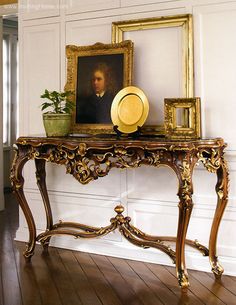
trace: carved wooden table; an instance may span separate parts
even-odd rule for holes
[[[213,272],[216,277],[220,277],[224,270],[219,263],[216,253],[216,246],[218,230],[227,201],[228,193],[228,171],[226,162],[224,158],[224,149],[226,145],[222,139],[173,141],[153,137],[136,140],[125,139],[119,140],[112,136],[106,137],[76,137],[58,138],[36,137],[20,137],[16,143],[17,147],[11,173],[11,179],[12,185],[24,214],[29,228],[29,240],[24,254],[25,258],[29,258],[33,255],[36,241],[40,241],[46,250],[51,237],[58,234],[65,234],[83,238],[89,238],[103,236],[117,228],[125,238],[135,245],[145,248],[154,247],[166,253],[176,265],[177,276],[180,286],[184,288],[189,286],[188,276],[185,264],[185,244],[198,249],[204,255],[209,257]],[[111,168],[136,168],[142,165],[148,165],[156,167],[166,165],[173,169],[179,181],[178,195],[179,199],[179,217],[176,237],[162,236],[152,236],[146,234],[131,224],[131,218],[123,216],[124,209],[122,205],[115,206],[116,215],[110,219],[110,224],[105,227],[93,227],[78,223],[68,222],[53,223],[53,219],[46,184],[45,161],[66,166],[66,172],[72,175],[82,184],[86,184],[100,177],[106,176]],[[218,200],[212,225],[209,242],[209,249],[196,241],[185,239],[193,205],[192,198],[193,189],[192,180],[193,169],[200,160],[207,170],[217,175],[216,191]],[[35,160],[37,182],[42,198],[46,214],[47,223],[45,232],[36,236],[35,222],[24,194],[24,181],[22,170],[26,162],[31,159]],[[175,242],[176,246],[174,251],[166,242]]]

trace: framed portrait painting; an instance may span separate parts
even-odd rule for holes
[[[74,108],[72,120],[72,133],[92,134],[101,133],[109,133],[113,132],[110,111],[112,102],[116,94],[123,88],[131,85],[132,81],[133,57],[133,43],[129,40],[120,43],[108,44],[97,43],[90,46],[79,46],[69,45],[66,47],[67,63],[67,81],[65,89],[74,92],[73,96]]]

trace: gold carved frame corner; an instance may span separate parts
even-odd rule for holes
[[[194,139],[201,138],[201,113],[200,98],[196,97],[197,98],[181,98],[177,99],[173,98],[166,98],[164,101],[164,110],[165,122],[164,124],[166,137],[172,139]],[[182,122],[179,126],[178,122],[178,116],[177,109],[181,110],[181,114],[180,121]]]
[[[78,58],[86,56],[95,56],[110,55],[123,54],[123,87],[129,86],[132,84],[133,70],[133,44],[131,40],[126,40],[118,43],[104,44],[99,42],[89,46],[82,46],[68,45],[66,46],[67,68],[67,81],[64,89],[73,92],[72,101],[75,105],[74,110],[72,114],[72,132],[75,133],[87,134],[108,133],[113,133],[113,124],[82,124],[76,123],[77,82],[78,66]]]
[[[182,74],[183,82],[183,90],[182,97],[189,98],[194,96],[194,72],[193,65],[194,67],[193,58],[193,35],[192,14],[186,14],[182,15],[170,16],[152,18],[131,20],[115,22],[112,23],[112,43],[118,43],[124,40],[124,36],[125,32],[137,31],[157,29],[165,28],[170,27],[181,27],[183,31],[182,48],[182,56],[183,76]],[[165,132],[164,125],[145,125],[142,129],[142,133],[147,133],[164,134]]]

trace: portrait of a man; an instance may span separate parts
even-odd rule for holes
[[[82,56],[78,58],[77,67],[77,79],[76,102],[76,123],[83,124],[111,124],[110,110],[112,102],[115,96],[123,87],[123,74],[124,54],[112,54],[110,55]]]
[[[64,89],[73,92],[71,100],[74,105],[72,113],[72,124],[71,129],[73,133],[86,134],[90,134],[113,133],[113,129],[110,112],[113,99],[120,90],[132,84],[133,64],[133,43],[129,39],[118,43],[106,44],[99,42],[92,45],[84,46],[66,45],[67,69],[67,81]]]

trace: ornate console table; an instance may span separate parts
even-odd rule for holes
[[[171,141],[153,137],[134,140],[127,139],[117,140],[115,136],[97,136],[92,137],[77,137],[57,138],[35,137],[20,137],[16,143],[17,147],[11,173],[11,181],[15,192],[26,219],[29,230],[29,240],[24,255],[28,260],[33,255],[36,241],[40,241],[46,250],[52,236],[60,234],[72,235],[78,238],[91,238],[105,235],[117,228],[125,238],[135,245],[145,248],[153,247],[166,253],[176,265],[177,276],[179,284],[182,288],[188,287],[189,283],[187,271],[185,265],[185,244],[198,249],[204,255],[209,257],[213,273],[219,278],[224,271],[219,263],[216,253],[217,234],[223,213],[227,203],[228,189],[228,171],[226,162],[224,158],[224,149],[226,145],[222,139]],[[179,181],[178,195],[179,199],[179,217],[176,237],[164,236],[152,236],[146,234],[131,224],[131,218],[123,216],[124,209],[122,205],[115,206],[116,215],[110,219],[110,224],[105,227],[93,227],[78,223],[68,222],[53,223],[53,219],[46,184],[45,161],[66,166],[66,171],[82,184],[86,184],[100,177],[106,176],[112,168],[136,168],[142,165],[148,165],[156,167],[166,165],[173,169]],[[192,198],[193,189],[192,180],[193,169],[198,162],[202,162],[207,170],[217,175],[216,191],[218,200],[212,225],[209,242],[209,249],[195,240],[185,239],[193,205]],[[37,236],[34,219],[24,194],[24,179],[21,171],[28,160],[35,160],[37,182],[42,198],[46,214],[47,225],[45,231]],[[175,242],[176,246],[174,251],[166,242]]]

